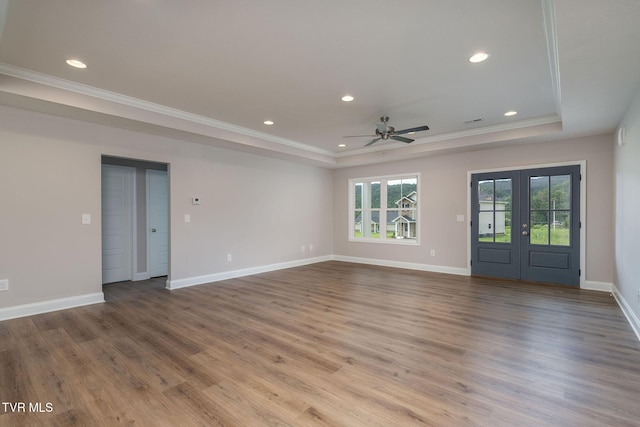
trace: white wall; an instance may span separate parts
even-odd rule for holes
[[[100,159],[94,155],[95,149],[68,138],[60,139],[46,135],[65,135],[59,120],[50,126],[36,117],[18,111],[0,107],[0,244],[0,279],[9,279],[10,291],[0,293],[0,307],[4,307],[101,292],[100,201]],[[84,212],[92,215],[93,224],[81,225],[81,216]]]
[[[618,298],[640,337],[640,262],[640,91],[626,114],[621,124],[625,129],[626,143],[621,146],[615,144],[615,274],[615,284],[619,293]]]
[[[100,167],[101,154],[168,163],[171,185],[171,281],[180,285],[194,283],[204,278],[265,266],[301,262],[308,258],[338,256],[416,263],[454,270],[467,270],[467,171],[587,160],[587,238],[586,279],[592,282],[614,283],[613,180],[613,135],[605,135],[445,155],[335,170],[329,170],[150,135],[0,106],[0,279],[10,279],[10,291],[0,293],[0,308],[101,292]],[[348,242],[347,186],[349,178],[421,172],[421,246],[413,247]],[[640,214],[637,198],[631,195],[639,183],[637,163],[639,159],[640,109],[638,100],[626,119],[630,144],[616,151],[617,237],[616,284],[629,302],[636,302],[638,263],[631,259],[638,251],[638,227],[636,221]],[[92,214],[93,223],[87,227],[81,224],[81,213]],[[200,196],[202,205],[192,206],[191,197]],[[465,222],[456,222],[456,215],[465,214]],[[191,223],[184,223],[184,214],[191,214]],[[436,249],[437,257],[428,256],[431,248]],[[233,254],[233,262],[227,262],[228,253]]]
[[[339,256],[412,263],[432,267],[440,271],[462,272],[467,270],[468,246],[467,190],[469,185],[467,178],[468,171],[486,170],[586,160],[587,180],[586,277],[587,281],[611,285],[613,281],[613,198],[611,189],[613,185],[613,144],[611,135],[601,135],[568,140],[529,144],[462,153],[426,157],[403,161],[337,170],[334,174],[334,254]],[[348,215],[348,180],[354,178],[408,173],[421,172],[420,201],[420,246],[402,246],[348,241],[347,219]],[[465,215],[465,222],[457,222],[456,217],[461,214]],[[430,249],[436,249],[436,257],[430,257]]]
[[[332,174],[329,170],[119,129],[0,106],[0,279],[10,279],[10,291],[0,293],[0,309],[51,300],[101,292],[101,185],[100,180],[101,154],[169,163],[171,218],[170,278],[172,282],[193,283],[220,273],[293,262],[304,262],[305,258],[328,256],[332,253]],[[92,214],[92,225],[81,225],[82,213]],[[192,196],[201,197],[201,206],[191,205]],[[191,223],[184,223],[184,214],[191,214]],[[228,253],[233,254],[233,262],[227,262]],[[310,243],[315,249],[309,252]]]

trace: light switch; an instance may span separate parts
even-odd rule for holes
[[[89,214],[82,214],[82,224],[85,225],[91,224],[91,215]]]
[[[185,214],[184,219],[185,223],[189,223],[190,221],[190,214]]]
[[[457,215],[457,221],[460,222],[464,222],[464,215]]]

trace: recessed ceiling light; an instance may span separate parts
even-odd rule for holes
[[[342,97],[341,100],[345,102],[350,102],[354,100],[354,97],[350,95],[346,95]]]
[[[339,144],[338,147],[342,148],[346,147],[346,144],[342,143],[343,144]]]
[[[517,115],[518,114],[517,111],[509,111],[503,114],[508,117]]]
[[[274,122],[270,120],[267,120],[263,122],[264,124],[269,126],[274,125]]]
[[[478,52],[473,55],[469,58],[469,62],[474,63],[479,63],[485,61],[489,56],[489,54],[485,52]]]
[[[76,68],[83,69],[87,68],[87,65],[83,62],[79,60],[75,59],[69,59],[65,62],[69,65]]]

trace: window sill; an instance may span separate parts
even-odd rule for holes
[[[420,246],[419,240],[415,239],[379,239],[355,238],[351,237],[347,240],[350,242],[361,243],[387,244],[393,245],[416,246]]]

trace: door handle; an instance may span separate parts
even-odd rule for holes
[[[528,236],[529,234],[529,232],[525,230],[526,231],[522,231],[522,235],[524,236]]]
[[[155,233],[157,231],[155,230],[157,229],[153,228],[152,227],[151,232]]]

